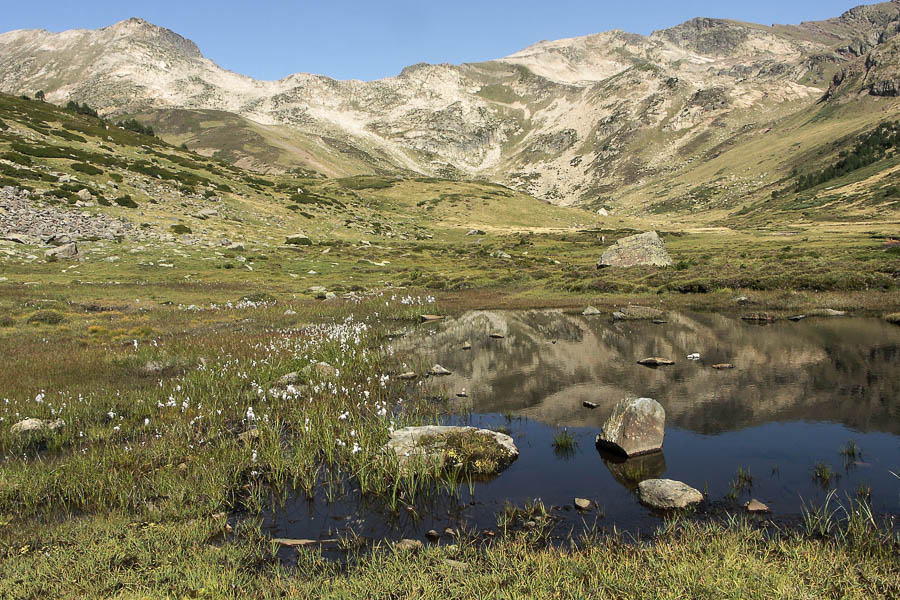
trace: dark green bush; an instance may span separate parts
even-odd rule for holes
[[[15,152],[4,152],[0,157],[11,162],[21,165],[26,166],[30,166],[34,163],[28,156]]]
[[[174,233],[179,235],[186,234],[190,234],[193,232],[189,226],[182,224],[176,224],[169,227]]]
[[[103,173],[103,170],[86,163],[76,163],[72,165],[72,169],[79,172],[89,175],[98,175]]]
[[[113,201],[119,206],[129,208],[137,208],[138,204],[134,201],[130,195],[125,195],[117,198]]]

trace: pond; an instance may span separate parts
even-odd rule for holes
[[[398,516],[380,506],[363,503],[351,490],[330,502],[298,495],[265,516],[265,525],[275,537],[332,539],[352,533],[375,539],[423,538],[427,530],[464,527],[473,530],[497,529],[497,515],[507,503],[522,506],[539,498],[547,508],[554,507],[555,534],[561,537],[594,526],[639,534],[652,533],[664,517],[638,503],[634,489],[642,478],[667,478],[682,481],[702,491],[707,499],[695,518],[711,518],[738,511],[752,497],[768,505],[775,522],[797,523],[804,506],[821,505],[832,490],[841,501],[864,494],[878,514],[900,515],[900,459],[900,327],[870,318],[834,317],[756,324],[729,315],[670,313],[662,323],[611,320],[606,316],[584,316],[555,311],[473,311],[454,319],[420,325],[392,342],[395,353],[415,356],[421,363],[408,366],[420,372],[437,362],[453,373],[418,385],[445,398],[448,423],[507,430],[519,448],[520,458],[498,476],[464,489],[460,498],[435,497]],[[597,450],[594,440],[616,402],[623,398],[654,397],[667,412],[663,452],[625,461]],[[565,429],[578,443],[572,451],[554,448],[554,437]],[[673,366],[650,368],[636,363],[647,356],[673,359]],[[587,513],[573,510],[575,496],[592,500],[597,508]],[[735,369],[712,369],[719,363],[732,363]],[[594,410],[582,406],[585,401],[598,405]],[[748,475],[737,485],[739,470]]]

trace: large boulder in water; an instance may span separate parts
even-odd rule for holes
[[[622,400],[617,403],[596,439],[596,444],[600,447],[631,457],[661,450],[664,438],[665,412],[662,406],[654,400],[649,398],[630,399]]]
[[[672,259],[668,253],[663,242],[654,230],[620,239],[603,253],[598,263],[597,268],[615,267],[650,266],[664,267],[674,265]]]

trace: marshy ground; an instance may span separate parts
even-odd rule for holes
[[[766,312],[779,317],[825,307],[878,317],[900,309],[897,254],[882,233],[814,228],[800,234],[691,232],[666,237],[678,267],[661,270],[595,271],[600,231],[489,233],[478,243],[460,232],[435,241],[321,244],[296,250],[257,247],[242,251],[97,241],[79,244],[86,260],[45,262],[40,249],[6,243],[0,280],[0,403],[0,590],[4,597],[590,597],[610,594],[633,597],[894,597],[900,594],[897,533],[863,500],[812,508],[798,527],[764,527],[742,515],[701,524],[686,516],[671,518],[653,538],[641,540],[588,530],[573,533],[571,544],[549,544],[541,528],[501,527],[522,515],[503,511],[493,535],[457,530],[451,544],[427,545],[419,551],[401,551],[389,543],[340,537],[341,560],[323,558],[317,545],[285,550],[264,531],[262,514],[289,491],[328,495],[347,486],[401,514],[426,494],[466,489],[467,480],[427,466],[401,475],[382,448],[392,428],[437,421],[443,406],[430,400],[430,383],[417,394],[395,377],[422,358],[388,350],[395,333],[415,323],[421,313],[460,314],[467,308],[596,306],[607,311],[631,302],[667,308]],[[65,422],[51,432],[14,433],[10,425],[28,417]],[[318,300],[314,285],[339,294],[335,301]],[[290,385],[278,381],[292,371],[298,374]]]

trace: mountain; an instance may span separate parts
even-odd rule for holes
[[[342,176],[361,174],[432,176],[495,181],[561,205],[605,207],[626,213],[707,211],[710,219],[746,212],[786,185],[794,169],[818,169],[858,135],[899,114],[896,35],[900,27],[900,1],[857,7],[830,21],[768,26],[701,17],[645,37],[620,31],[539,43],[501,59],[461,65],[412,65],[395,77],[374,81],[339,81],[320,75],[296,74],[277,81],[258,81],[220,68],[185,37],[135,18],[105,28],[51,33],[39,29],[0,34],[0,91],[22,95],[44,90],[50,102],[85,101],[105,115],[129,115],[151,124],[168,140],[254,170]]]

